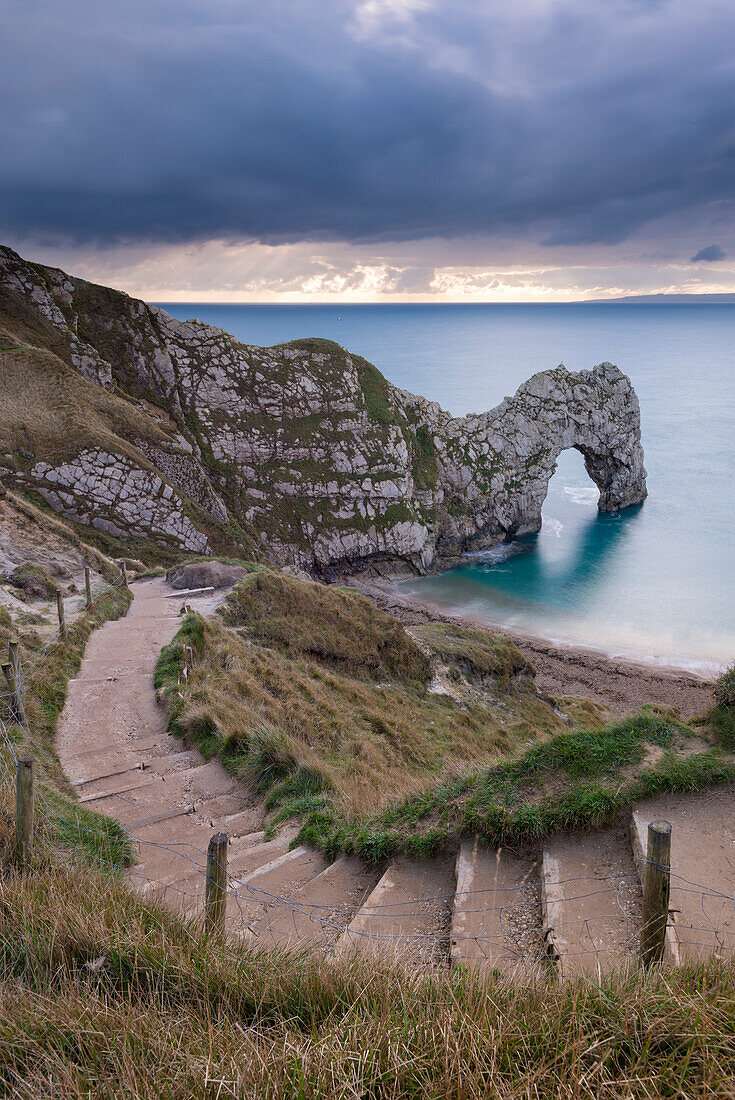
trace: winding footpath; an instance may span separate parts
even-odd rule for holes
[[[457,856],[421,862],[398,859],[384,867],[368,867],[348,856],[329,863],[319,852],[292,845],[295,829],[282,829],[274,839],[265,839],[263,801],[215,761],[208,761],[167,732],[165,714],[156,699],[152,676],[161,649],[176,633],[182,601],[162,579],[133,583],[134,599],[126,617],[106,624],[92,635],[78,677],[71,682],[58,733],[58,752],[65,772],[84,804],[119,821],[136,841],[139,860],[128,873],[133,887],[193,916],[203,911],[207,843],[214,832],[229,835],[227,927],[265,946],[310,944],[338,953],[351,950],[380,950],[425,967],[465,963],[530,976],[551,965],[565,977],[580,973],[590,976],[633,961],[640,930],[642,851],[648,821],[663,816],[673,822],[672,928],[668,938],[670,962],[731,954],[735,945],[735,788],[721,788],[690,796],[667,796],[635,808],[629,827],[553,837],[541,853],[492,852],[471,839],[463,841]],[[212,611],[223,592],[214,597],[186,597],[204,614]]]

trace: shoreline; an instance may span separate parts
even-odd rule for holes
[[[383,610],[397,618],[406,625],[432,621],[447,622],[485,631],[503,633],[512,640],[536,668],[536,683],[540,690],[555,696],[583,696],[604,704],[617,716],[649,703],[676,707],[687,720],[704,713],[712,704],[712,678],[676,667],[629,658],[611,657],[590,647],[553,641],[544,637],[492,624],[460,614],[451,614],[439,604],[398,594],[385,583],[352,579],[351,583]]]

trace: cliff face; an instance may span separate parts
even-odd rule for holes
[[[0,249],[0,367],[7,400],[0,414],[0,436],[7,476],[37,492],[62,513],[119,536],[147,537],[183,549],[206,552],[223,529],[259,543],[265,556],[326,576],[357,569],[405,566],[421,572],[512,535],[538,529],[549,479],[561,450],[576,446],[600,492],[600,508],[609,512],[641,501],[646,495],[638,400],[628,378],[609,363],[575,374],[561,367],[535,376],[491,412],[455,419],[436,404],[393,387],[370,363],[329,341],[305,340],[270,348],[246,347],[221,330],[195,321],[183,322],[127,296],[24,261],[9,249]],[[33,410],[21,415],[25,378],[31,380]]]

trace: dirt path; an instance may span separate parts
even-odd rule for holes
[[[168,899],[185,910],[199,910],[203,896],[207,844],[213,832],[224,831],[232,837],[230,860],[235,864],[262,842],[263,804],[216,761],[206,762],[199,752],[188,748],[166,731],[166,717],[155,696],[153,673],[161,649],[176,634],[182,600],[164,598],[171,590],[162,579],[133,584],[134,600],[126,617],[105,625],[92,635],[78,677],[71,682],[57,737],[58,752],[66,775],[78,789],[80,802],[121,822],[135,835],[139,845],[139,861],[129,874],[135,886],[152,891],[165,890]],[[212,596],[190,600],[201,612],[211,611],[218,600]]]

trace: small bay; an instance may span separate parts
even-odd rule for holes
[[[630,376],[640,398],[649,495],[645,504],[612,517],[597,514],[597,494],[577,452],[564,452],[551,482],[540,534],[499,546],[439,575],[399,582],[400,592],[443,605],[446,610],[564,642],[711,673],[735,657],[735,304],[355,305],[235,305],[159,303],[180,319],[195,317],[229,331],[245,344],[267,345],[310,335],[332,339],[375,363],[392,382],[437,401],[455,415],[488,410],[532,374],[563,363],[573,371],[611,360]]]

